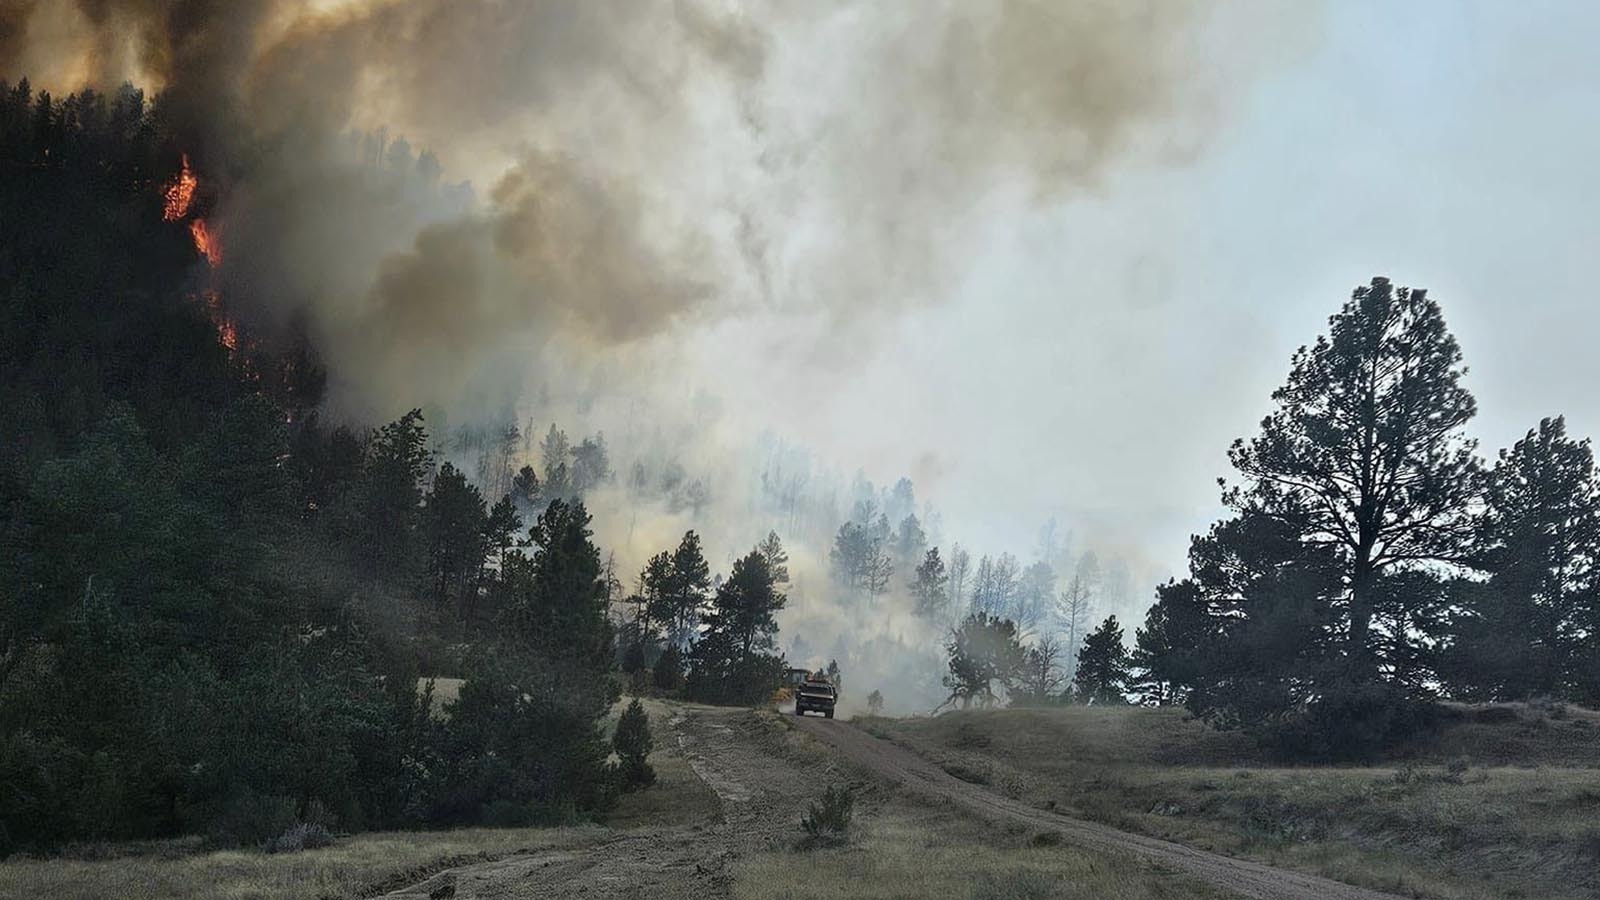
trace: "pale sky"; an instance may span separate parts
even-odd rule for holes
[[[1052,514],[1081,534],[1134,552],[1157,570],[1178,572],[1191,534],[1218,516],[1216,476],[1228,474],[1225,451],[1232,438],[1252,434],[1298,345],[1312,341],[1352,289],[1377,274],[1431,290],[1463,348],[1481,412],[1473,428],[1488,456],[1549,414],[1565,413],[1576,435],[1600,431],[1600,319],[1587,275],[1600,241],[1600,11],[1578,3],[1339,3],[1328,5],[1307,45],[1239,86],[1222,123],[1189,163],[1118,166],[1101,183],[1021,216],[998,216],[982,225],[983,246],[964,260],[950,300],[908,313],[831,379],[819,379],[810,365],[763,353],[730,378],[726,351],[701,376],[731,404],[881,481],[909,471],[943,510],[949,531],[987,548],[1031,552],[1038,526]]]

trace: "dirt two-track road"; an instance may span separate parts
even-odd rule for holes
[[[1221,887],[1241,897],[1277,900],[1396,900],[1395,896],[1195,849],[1056,814],[957,779],[923,758],[837,719],[787,717],[783,719],[827,748],[825,753],[798,754],[787,748],[782,726],[754,711],[697,707],[674,707],[657,740],[669,742],[720,799],[721,819],[713,823],[620,831],[581,848],[529,852],[452,869],[383,896],[399,898],[533,898],[556,897],[682,898],[702,900],[733,896],[733,864],[742,854],[794,841],[800,815],[826,784],[844,780],[870,780],[927,804],[1004,825],[1060,834],[1063,843],[1113,855],[1141,857],[1165,869]]]

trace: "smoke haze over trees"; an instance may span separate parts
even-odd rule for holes
[[[1537,195],[1582,223],[1541,243],[1551,265],[1484,268],[1524,215],[1445,203],[1374,217],[1395,198],[1340,193],[1346,160],[1364,192],[1415,179],[1403,160],[1437,158],[1431,139],[1487,149],[1537,126],[1455,134],[1387,116],[1445,77],[1375,53],[1369,71],[1344,71],[1354,20],[1268,4],[936,2],[921,5],[317,0],[19,2],[0,5],[0,552],[0,853],[23,844],[207,832],[220,842],[256,843],[262,824],[327,814],[349,827],[568,821],[604,814],[619,784],[597,725],[622,685],[721,702],[760,702],[786,663],[845,675],[844,710],[878,700],[886,713],[1007,702],[1182,702],[1217,726],[1250,728],[1293,749],[1354,731],[1365,749],[1424,726],[1433,698],[1596,700],[1599,495],[1588,438],[1596,422],[1586,327],[1529,329],[1524,303],[1588,291],[1560,262],[1592,244],[1586,182]],[[1295,102],[1320,113],[1291,153],[1238,112],[1283,102],[1268,76],[1308,59],[1385,103]],[[1431,296],[1373,279],[1270,385],[1358,259],[1363,279],[1398,256],[1447,296],[1460,344]],[[1479,199],[1552,167],[1528,165],[1518,153],[1428,172]],[[1304,192],[1304,228],[1272,227],[1242,196]],[[465,679],[445,718],[411,686],[431,676]],[[1199,193],[1183,174],[1208,165],[1229,176]],[[1226,463],[1238,473],[1217,500],[1204,485]],[[1540,54],[1505,52],[1508,82]],[[1550,71],[1593,56],[1555,46]]]

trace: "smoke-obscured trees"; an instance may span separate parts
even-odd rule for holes
[[[480,574],[489,552],[488,512],[481,494],[451,463],[442,464],[427,494],[422,512],[421,533],[432,597],[441,609],[454,609],[461,618],[468,619],[473,614]]]
[[[841,525],[829,554],[830,570],[838,584],[876,596],[887,592],[894,567],[886,545],[887,527],[886,520],[879,516],[880,525],[870,526],[859,525],[852,521]]]
[[[965,602],[968,595],[968,586],[971,579],[971,556],[967,550],[958,543],[951,548],[949,564],[949,594],[952,606]]]
[[[1020,568],[1016,557],[1008,553],[1003,553],[996,559],[986,555],[981,558],[975,571],[969,609],[973,613],[983,613],[991,617],[1009,616],[1013,612],[1018,589],[1018,579]]]
[[[1000,701],[996,689],[1007,690],[1014,685],[1026,662],[1026,652],[1018,637],[1015,623],[975,610],[952,633],[946,647],[948,655],[948,670],[942,681],[950,693],[939,709],[957,704],[966,709],[975,703],[981,707],[992,707]]]
[[[901,521],[893,536],[894,558],[894,569],[911,575],[921,561],[927,548],[927,537],[917,517],[913,514],[907,514]]]
[[[1032,564],[1023,571],[1017,587],[1012,616],[1024,632],[1034,632],[1041,626],[1048,624],[1054,613],[1056,575],[1049,563],[1041,560]]]
[[[521,511],[538,510],[544,498],[543,486],[535,469],[530,465],[525,464],[517,472],[513,479],[511,494]]]
[[[1060,638],[1052,634],[1046,634],[1026,650],[1026,655],[1018,676],[1015,689],[1011,695],[1011,705],[1016,706],[1031,706],[1044,705],[1055,702],[1059,699],[1057,695],[1066,679],[1063,666],[1064,646]]]
[[[929,622],[944,622],[949,613],[950,602],[949,579],[937,547],[928,549],[922,561],[916,568],[911,590],[915,614]]]
[[[710,570],[702,551],[699,536],[693,530],[686,532],[679,545],[671,554],[658,554],[649,561],[641,575],[641,582],[647,603],[646,614],[650,625],[665,630],[665,641],[681,650],[687,648],[696,633],[711,585]]]
[[[1057,600],[1056,613],[1057,627],[1066,635],[1066,646],[1065,650],[1067,665],[1075,666],[1081,642],[1091,620],[1096,592],[1098,588],[1098,566],[1095,556],[1087,552],[1079,562],[1072,578]]]
[[[790,581],[788,566],[789,557],[778,534],[774,531],[769,531],[768,535],[755,547],[765,560],[772,577],[773,583],[779,585],[787,585]]]

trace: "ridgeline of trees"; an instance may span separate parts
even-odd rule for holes
[[[645,646],[654,631],[636,626],[619,646],[614,619],[617,582],[592,537],[582,496],[613,478],[603,436],[571,442],[553,426],[542,443],[543,472],[509,464],[521,433],[459,431],[440,446],[478,464],[471,480],[431,440],[419,410],[374,430],[324,422],[317,411],[325,377],[299,331],[222,334],[215,305],[194,292],[199,259],[183,222],[163,222],[162,189],[181,164],[161,106],[128,87],[109,97],[86,91],[58,101],[21,84],[0,90],[0,584],[0,855],[72,841],[203,833],[224,844],[258,844],[301,822],[337,829],[562,822],[602,815],[617,791],[647,783],[648,723],[631,707],[611,742],[600,724],[619,696],[618,651]],[[710,579],[697,544],[671,558],[671,577],[643,622],[681,625],[653,681],[700,697],[735,700],[770,694],[783,667],[772,648],[783,550],[773,535],[708,596]],[[429,675],[461,677],[458,696],[436,710]]]

